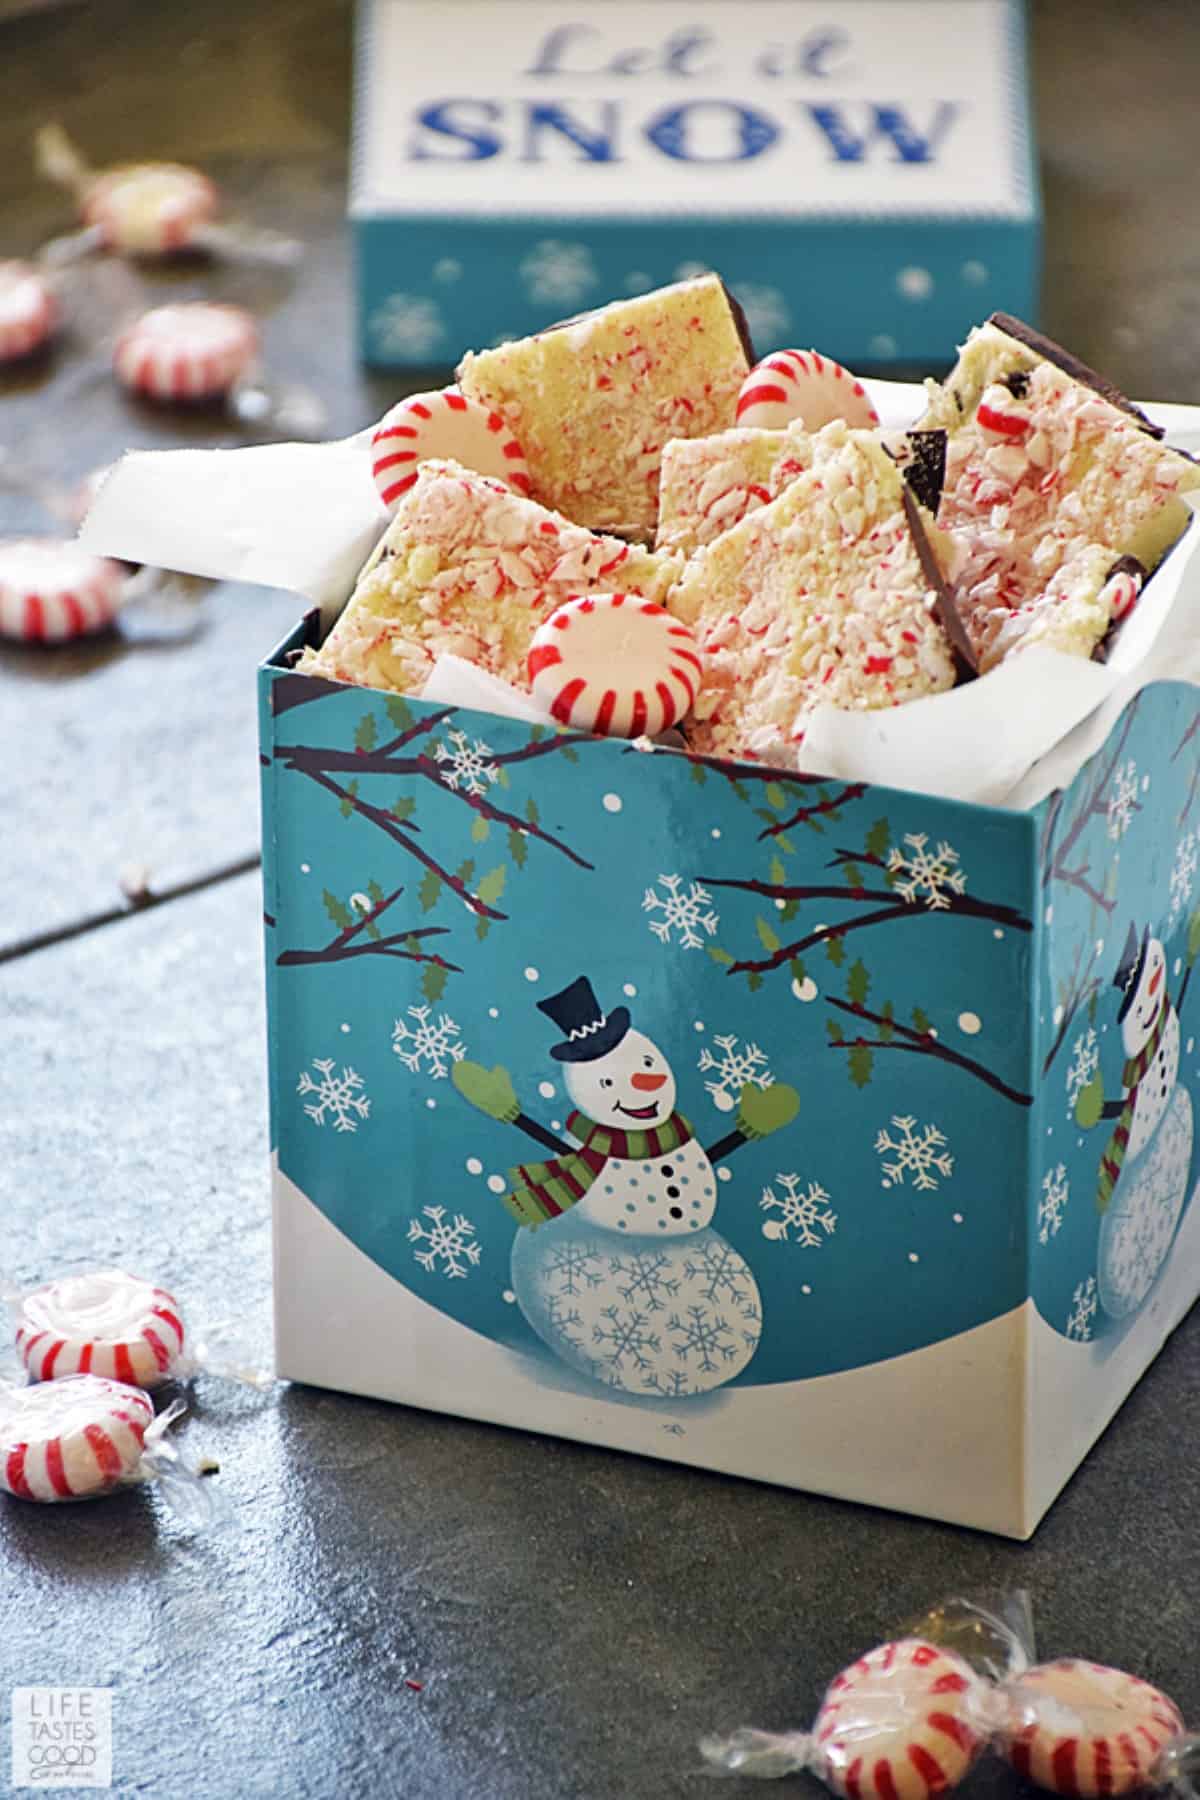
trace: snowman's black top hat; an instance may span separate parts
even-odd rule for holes
[[[1131,924],[1119,964],[1113,979],[1113,985],[1123,990],[1123,996],[1118,1013],[1118,1022],[1122,1021],[1132,1006],[1144,969],[1147,955],[1149,938],[1149,926],[1145,927],[1139,944],[1135,926]]]
[[[536,1004],[566,1035],[565,1040],[551,1047],[550,1055],[561,1062],[582,1062],[596,1060],[606,1055],[622,1041],[630,1028],[630,1012],[625,1006],[618,1006],[607,1017],[598,1004],[590,982],[581,976],[563,990]]]

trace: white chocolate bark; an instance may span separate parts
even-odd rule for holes
[[[687,735],[695,748],[720,755],[777,756],[802,739],[806,714],[822,702],[853,710],[885,707],[953,687],[956,672],[947,639],[934,613],[936,596],[922,569],[903,502],[903,480],[874,433],[849,429],[838,421],[810,440],[811,466],[768,505],[759,508],[692,558],[668,603],[697,633],[705,663],[703,685]],[[947,547],[932,522],[925,522],[932,552],[940,557]]]
[[[496,482],[448,462],[423,462],[416,485],[402,498],[394,520],[360,576],[347,607],[320,649],[306,651],[298,666],[305,673],[401,693],[419,692],[438,655],[456,655],[528,692],[526,660],[532,636],[544,618],[575,595],[618,589],[664,603],[681,567],[678,560],[591,533]]]
[[[930,406],[921,424],[949,431],[945,487],[938,518],[954,542],[957,605],[983,670],[1020,647],[1036,642],[1086,657],[1092,654],[1109,629],[1113,611],[1107,579],[1118,557],[1133,556],[1151,571],[1188,524],[1189,512],[1181,494],[1200,485],[1200,468],[1148,434],[1128,412],[991,323],[972,333],[945,385],[927,384]],[[1015,375],[1017,393],[1003,379]]]
[[[533,337],[465,356],[457,372],[463,393],[502,414],[526,455],[534,497],[590,528],[628,527],[653,529],[657,517],[659,469],[664,445],[672,438],[706,436],[733,424],[737,395],[748,369],[745,347],[726,291],[717,276],[705,276],[614,304]]]
[[[810,440],[801,430],[736,428],[712,436],[671,440],[664,448],[661,467],[657,548],[689,555],[741,521],[750,512],[772,500],[810,464]]]

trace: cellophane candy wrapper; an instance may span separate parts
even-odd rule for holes
[[[192,1531],[207,1528],[226,1517],[226,1502],[197,1465],[185,1457],[166,1434],[187,1408],[178,1399],[156,1417],[152,1399],[142,1388],[82,1373],[57,1382],[20,1387],[0,1382],[0,1487],[15,1498],[48,1505],[101,1498],[129,1485],[154,1482],[171,1508]]]
[[[1078,1656],[1034,1663],[1033,1622],[1027,1595],[1018,1593],[993,1600],[949,1599],[903,1627],[903,1634],[866,1653],[832,1680],[810,1730],[778,1734],[749,1729],[703,1740],[700,1747],[710,1773],[771,1779],[803,1771],[814,1774],[842,1800],[926,1800],[957,1787],[984,1753],[996,1754],[1024,1779],[1067,1800],[1094,1800],[1162,1789],[1195,1800],[1200,1763],[1200,1737],[1186,1732],[1180,1711],[1165,1693],[1139,1677]]]

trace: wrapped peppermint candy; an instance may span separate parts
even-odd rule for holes
[[[810,1731],[777,1735],[748,1729],[702,1741],[701,1752],[715,1773],[773,1778],[804,1770],[815,1774],[842,1800],[929,1800],[958,1786],[981,1755],[992,1751],[1028,1781],[1067,1800],[1097,1800],[1165,1787],[1196,1800],[1200,1739],[1186,1735],[1179,1710],[1166,1695],[1143,1680],[1101,1664],[1073,1657],[1032,1664],[1033,1628],[1024,1595],[1015,1595],[996,1608],[956,1599],[933,1609],[906,1634],[869,1652],[833,1679]]]
[[[261,371],[258,327],[251,312],[241,306],[194,301],[155,307],[129,323],[117,338],[113,352],[113,373],[120,384],[139,397],[156,403],[178,405],[223,403],[234,421],[252,435],[270,434],[304,439],[319,438],[326,425],[325,409],[309,390],[272,380]]]
[[[279,233],[242,225],[218,224],[219,198],[215,184],[199,170],[172,162],[126,163],[101,172],[91,167],[60,125],[44,126],[35,136],[35,158],[40,173],[72,193],[79,211],[82,229],[70,236],[55,240],[44,253],[52,262],[65,262],[99,250],[140,258],[164,258],[183,252],[204,252],[238,261],[291,267],[300,259],[301,245]]]
[[[26,359],[42,350],[57,330],[60,320],[59,302],[51,280],[33,264],[18,260],[0,260],[0,367]]]
[[[372,434],[372,472],[382,502],[391,511],[416,480],[419,462],[431,459],[450,459],[475,472],[502,481],[515,491],[528,496],[532,489],[524,451],[499,413],[464,395],[456,385],[438,391],[413,395],[401,401],[384,416]]]
[[[270,1385],[270,1376],[219,1357],[203,1344],[193,1345],[186,1331],[182,1309],[168,1290],[140,1277],[112,1268],[64,1277],[12,1297],[17,1352],[31,1382],[43,1383],[78,1374],[95,1374],[149,1390],[170,1381],[185,1381],[202,1372],[262,1387]]]
[[[0,1488],[17,1499],[50,1504],[103,1497],[127,1485],[155,1481],[172,1507],[194,1528],[214,1523],[221,1515],[222,1503],[201,1476],[200,1469],[183,1458],[165,1434],[186,1409],[178,1400],[156,1418],[151,1397],[139,1388],[86,1373],[48,1384],[21,1388],[0,1384]]]

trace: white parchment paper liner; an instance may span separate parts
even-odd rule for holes
[[[1044,650],[1028,652],[967,686],[883,712],[850,713],[823,706],[807,722],[802,755],[806,771],[1016,809],[1027,809],[1055,788],[1068,785],[1084,761],[1099,747],[1125,703],[1157,678],[1200,682],[1200,528],[1195,523],[1149,584],[1103,666]],[[329,444],[139,453],[126,456],[106,479],[81,530],[81,541],[94,552],[176,571],[292,590],[320,606],[326,628],[333,623],[387,521],[370,469],[370,432]],[[481,706],[490,690],[480,671],[453,668],[454,659],[442,658],[427,696],[443,703]],[[885,429],[909,426],[923,407],[923,391],[913,384],[867,383]],[[1146,409],[1178,448],[1200,454],[1200,407],[1149,404]]]

